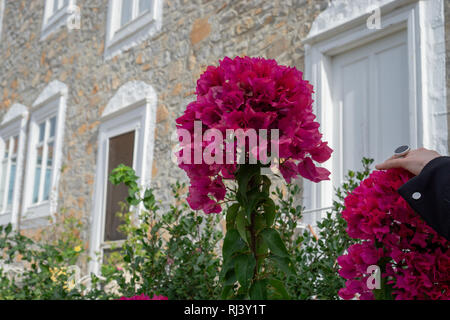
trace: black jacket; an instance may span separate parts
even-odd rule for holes
[[[450,157],[443,156],[434,159],[427,164],[422,170],[418,176],[414,177],[397,190],[399,193],[420,216],[438,233],[450,241]]]

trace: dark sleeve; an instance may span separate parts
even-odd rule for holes
[[[409,204],[427,223],[431,227],[438,233],[450,241],[450,157],[443,156],[434,159],[427,164],[422,170],[418,176],[414,177],[397,190]]]

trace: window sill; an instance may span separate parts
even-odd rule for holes
[[[38,204],[34,204],[27,207],[25,211],[25,215],[22,218],[20,224],[21,224],[21,228],[25,229],[45,226],[49,224],[49,220],[52,215],[51,210],[50,201],[46,200]]]
[[[114,31],[106,43],[104,55],[104,59],[108,60],[121,53],[141,43],[157,33],[161,27],[161,23],[152,12],[149,11],[142,14],[138,17],[120,28]]]
[[[8,212],[0,213],[0,225],[9,225],[7,224],[12,223],[12,215],[10,211],[6,211]]]
[[[60,9],[55,13],[46,21],[44,21],[43,26],[41,32],[41,36],[40,41],[44,40],[54,32],[67,23],[68,19],[71,17],[72,13],[70,6],[67,6]]]

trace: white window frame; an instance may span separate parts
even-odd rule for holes
[[[5,2],[4,0],[0,0],[0,42],[2,38],[2,33],[3,17],[5,9]]]
[[[67,103],[68,87],[63,83],[56,80],[48,85],[43,91],[32,106],[29,128],[29,135],[27,152],[26,172],[23,199],[23,205],[20,224],[22,228],[32,228],[49,224],[49,218],[54,217],[57,209],[58,199],[58,191],[62,159],[62,151],[65,127],[65,122]],[[50,183],[49,199],[33,205],[34,184],[36,160],[36,147],[39,142],[39,125],[43,122],[56,116],[56,126],[55,131],[51,182]],[[43,159],[44,164],[47,159]],[[45,181],[40,181],[40,183],[45,183]]]
[[[64,0],[46,0],[45,2],[43,22],[41,32],[41,36],[40,41],[44,40],[51,34],[57,30],[62,26],[67,24],[68,20],[72,17],[74,13],[74,9],[73,9],[76,5],[76,0],[68,0],[68,4],[64,6]],[[57,11],[53,12],[53,8],[56,2],[58,3],[58,7]]]
[[[332,75],[332,57],[338,54],[400,30],[406,30],[407,36],[409,83],[409,99],[410,111],[408,116],[410,120],[410,139],[412,148],[423,147],[434,149],[444,154],[448,153],[448,140],[445,70],[445,47],[443,5],[442,0],[425,1],[413,0],[358,0],[347,2],[343,5],[340,0],[323,12],[316,19],[307,38],[303,40],[305,47],[305,78],[311,82],[315,89],[314,107],[325,140],[335,149],[340,137],[333,136],[333,104],[331,87]],[[332,180],[314,184],[304,180],[304,203],[308,214],[313,216],[308,219],[313,225],[331,208],[334,194],[333,186],[340,183]],[[373,14],[376,7],[380,8],[381,18],[381,29],[367,29],[367,19]],[[331,159],[323,165],[332,172],[337,161]]]
[[[29,114],[26,106],[19,104],[13,104],[3,118],[0,128],[0,158],[3,162],[5,151],[6,140],[18,136],[18,144],[16,157],[16,171],[12,199],[12,204],[10,210],[4,210],[0,207],[0,225],[4,225],[10,223],[16,228],[18,224],[21,189],[21,185],[23,174],[24,159],[25,153],[26,132]],[[10,180],[9,173],[10,172],[3,173],[0,166],[0,175],[2,180],[4,175],[6,175],[5,188],[8,188]],[[9,193],[7,192],[2,196],[6,196]],[[8,171],[9,171],[9,163],[8,165]]]
[[[133,167],[140,178],[139,185],[143,188],[149,188],[151,181],[151,173],[153,158],[155,120],[157,97],[153,87],[141,81],[132,81],[123,85],[109,102],[102,115],[99,128],[97,161],[92,210],[92,221],[90,253],[91,260],[89,268],[91,272],[99,273],[103,258],[103,250],[120,243],[121,241],[104,242],[106,200],[108,172],[108,157],[109,139],[128,132],[135,131],[134,146]]]
[[[163,4],[162,0],[153,0],[152,5],[152,10],[140,15],[134,14],[134,18],[129,22],[123,26],[120,26],[121,20],[122,0],[109,0],[106,38],[104,55],[104,59],[108,60],[132,47],[137,45],[154,35],[162,28],[162,12]],[[136,10],[138,0],[128,0],[133,2],[134,12],[138,11]]]

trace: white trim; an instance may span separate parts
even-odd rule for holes
[[[31,228],[48,224],[48,219],[55,214],[57,209],[58,191],[62,159],[62,149],[64,136],[66,111],[67,107],[68,90],[65,84],[55,80],[48,85],[38,97],[33,105],[29,127],[29,135],[27,153],[26,171],[21,219],[20,223],[22,228]],[[54,150],[50,188],[49,200],[40,202],[36,204],[32,204],[32,199],[34,187],[34,181],[36,158],[36,147],[39,137],[39,124],[43,121],[45,121],[56,116],[56,124],[54,142]],[[44,164],[46,159],[42,159]]]
[[[140,178],[139,184],[143,188],[150,188],[153,157],[155,122],[157,99],[156,93],[152,86],[140,81],[130,81],[121,87],[109,102],[102,115],[101,123],[99,127],[98,148],[96,171],[91,219],[91,230],[90,253],[91,260],[89,268],[91,272],[98,273],[101,265],[103,248],[105,247],[104,237],[105,203],[107,181],[108,145],[109,139],[124,133],[135,131],[135,142],[133,162],[133,167]]]
[[[314,107],[324,135],[324,140],[329,141],[332,148],[337,144],[337,137],[333,132],[333,112],[330,86],[332,77],[331,70],[331,58],[335,55],[403,29],[407,32],[409,83],[409,91],[411,139],[413,148],[424,146],[447,154],[447,137],[448,131],[446,113],[445,50],[443,4],[442,0],[425,1],[413,0],[355,0],[349,1],[336,0],[323,12],[316,19],[307,38],[303,40],[305,44],[305,77],[313,84],[316,93]],[[305,205],[307,209],[312,210],[332,206],[333,181],[322,182],[316,185],[305,180]],[[373,12],[373,7],[379,7],[381,14],[381,29],[367,29],[366,20]],[[332,160],[324,165],[333,173]]]
[[[122,0],[109,0],[106,39],[105,44],[104,59],[108,60],[132,47],[137,45],[156,34],[162,28],[162,14],[163,4],[161,0],[152,0],[152,10],[148,11],[141,15],[134,14],[134,18],[124,26],[120,26]],[[133,1],[135,8],[138,0],[127,0],[129,1]]]
[[[16,172],[14,184],[13,197],[11,209],[9,212],[0,214],[0,225],[12,223],[15,229],[18,225],[20,200],[22,186],[21,182],[22,182],[25,153],[26,131],[29,113],[26,106],[17,103],[12,105],[2,120],[0,127],[0,159],[3,159],[5,150],[4,149],[5,144],[4,140],[14,136],[18,136],[17,159]],[[7,188],[9,179],[4,183]]]
[[[61,27],[67,24],[69,20],[74,14],[74,9],[73,9],[76,5],[76,0],[68,0],[68,4],[59,8],[56,12],[52,12],[54,2],[59,0],[46,0],[45,2],[43,22],[42,24],[40,41],[44,40],[51,34],[56,31]],[[58,1],[64,1],[60,0]]]
[[[2,33],[3,17],[5,9],[5,2],[4,0],[0,0],[0,43],[1,41],[2,37]]]

